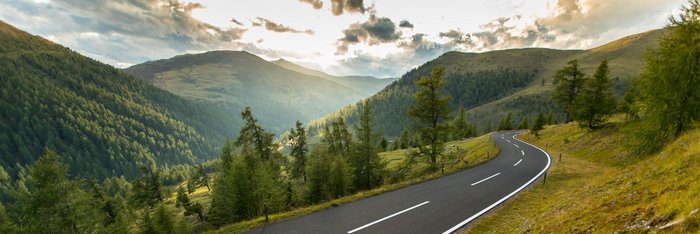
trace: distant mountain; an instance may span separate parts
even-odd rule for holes
[[[83,56],[64,47],[39,37],[28,34],[0,21],[0,165],[12,175],[17,175],[24,166],[41,156],[45,150],[52,150],[61,154],[63,161],[70,164],[71,174],[87,177],[125,176],[129,179],[141,174],[137,165],[153,161],[159,166],[192,163],[217,156],[221,143],[237,129],[236,116],[226,115],[205,103],[187,100],[155,87],[118,69]]]
[[[374,82],[345,82],[349,84],[358,84],[351,87],[339,83],[329,77],[324,78],[295,71],[302,67],[287,64],[283,67],[246,52],[238,51],[212,51],[207,53],[181,55],[172,58],[148,62],[127,68],[125,71],[154,85],[191,100],[200,100],[215,103],[230,114],[237,116],[247,106],[252,107],[255,116],[260,119],[265,127],[275,132],[280,133],[291,128],[296,120],[307,121],[318,118],[348,104],[356,102],[370,95],[367,91],[360,91],[361,84]],[[296,67],[292,71],[284,67]],[[312,71],[305,68],[306,73]]]
[[[422,76],[428,75],[434,66],[443,66],[446,70],[446,93],[452,97],[450,104],[454,111],[462,106],[468,109],[469,120],[483,129],[488,121],[492,121],[495,126],[502,117],[508,113],[512,113],[516,121],[525,116],[532,120],[538,112],[561,112],[560,108],[549,100],[553,87],[554,73],[572,59],[578,59],[582,70],[590,76],[598,64],[604,59],[608,59],[612,77],[615,78],[617,92],[619,96],[626,88],[631,78],[641,72],[644,66],[643,56],[647,48],[654,48],[658,46],[657,41],[665,30],[655,30],[620,39],[599,47],[588,50],[561,50],[537,48],[515,49],[477,53],[449,52],[405,74],[401,78],[370,98],[371,102],[375,105],[374,112],[379,130],[391,137],[395,137],[412,122],[407,116],[407,109],[413,103],[416,90],[414,82]],[[345,117],[351,125],[356,121],[358,110],[354,104],[312,122],[310,132],[314,133],[321,126],[338,117]]]
[[[310,69],[283,59],[278,59],[280,60],[273,61],[273,63],[290,70],[305,74],[319,77],[330,80],[345,86],[364,93],[369,96],[376,93],[397,79],[398,78],[385,78],[381,79],[369,76],[333,76],[317,70]]]

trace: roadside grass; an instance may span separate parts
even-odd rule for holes
[[[592,131],[580,128],[574,124],[550,126],[541,132],[539,140],[530,134],[523,134],[520,138],[548,150],[553,162],[544,185],[541,181],[462,230],[463,233],[521,233],[525,232],[542,233],[640,233],[654,232],[675,233],[700,233],[700,148],[700,130],[690,131],[665,147],[662,152],[644,157],[635,156],[627,152],[624,146],[628,139],[618,130],[620,122],[614,121],[603,129]],[[559,163],[560,152],[563,159]]]
[[[265,217],[261,217],[232,224],[222,227],[217,230],[209,230],[208,233],[239,233],[256,228],[264,226],[265,224],[277,222],[296,217],[308,214],[347,203],[398,189],[415,184],[438,178],[444,175],[439,170],[435,172],[430,171],[428,163],[420,163],[413,166],[407,175],[400,181],[396,183],[388,183],[380,187],[366,191],[361,191],[355,194],[314,205],[299,208],[285,212],[273,214],[269,215],[269,222],[265,223]],[[490,137],[490,133],[479,137],[456,141],[446,143],[446,147],[445,158],[451,162],[456,160],[461,158],[462,162],[451,165],[445,165],[445,175],[482,164],[497,155],[499,150],[497,145]],[[406,156],[409,150],[398,150],[394,151],[384,152],[379,154],[383,161],[387,163],[387,170],[391,173],[396,170]],[[204,193],[208,193],[205,187],[203,191],[197,190]],[[208,196],[208,194],[202,201],[203,205]],[[204,197],[204,195],[198,195]]]

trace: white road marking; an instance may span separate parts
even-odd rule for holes
[[[504,135],[502,133],[501,138],[504,139]]]
[[[483,182],[494,177],[499,175],[501,173],[497,173],[493,175],[479,181],[471,184],[471,186],[473,186]]]
[[[383,221],[411,210],[429,203],[431,201],[426,201],[424,202],[411,207],[398,212],[375,221],[367,224],[365,225],[349,231],[347,232],[348,234],[353,233]]]
[[[521,164],[522,159],[521,159],[513,165],[514,167],[518,165],[520,162]]]
[[[516,148],[521,148],[516,144],[514,144]]]
[[[513,143],[509,140],[505,140],[509,143]]]
[[[453,232],[487,212],[519,192],[529,185],[546,172],[546,170],[550,167],[551,163],[551,158],[549,154],[545,151],[536,146],[533,145],[526,142],[520,141],[522,142],[536,148],[545,154],[547,159],[547,163],[545,167],[536,175],[527,182],[517,189],[511,193],[504,197],[487,207],[463,221],[449,229],[443,232],[443,234],[448,234]]]
[[[521,150],[521,154],[524,156],[525,155],[523,150]]]

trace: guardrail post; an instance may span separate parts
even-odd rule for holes
[[[547,173],[549,172],[545,171],[543,179],[543,185],[547,184],[546,183]]]

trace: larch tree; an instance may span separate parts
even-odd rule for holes
[[[605,117],[611,114],[615,110],[616,102],[613,90],[613,83],[609,76],[609,70],[607,61],[603,61],[597,68],[592,78],[588,78],[583,88],[573,104],[573,119],[580,122],[582,126],[586,126],[590,129],[596,129],[601,123],[605,121]]]
[[[290,129],[290,133],[288,139],[291,149],[291,155],[294,160],[291,166],[291,173],[294,178],[302,178],[305,183],[307,180],[306,172],[307,162],[307,157],[308,147],[306,130],[305,129],[300,121],[297,121],[295,128]]]
[[[367,98],[361,105],[361,112],[359,124],[355,129],[356,131],[357,143],[355,147],[355,151],[350,158],[350,165],[352,166],[353,174],[353,184],[356,189],[369,189],[378,185],[382,178],[383,166],[377,152],[376,146],[379,136],[373,132],[373,128],[374,122],[372,114],[372,106]]]
[[[645,153],[653,152],[661,148],[666,142],[679,136],[684,131],[693,127],[693,123],[700,120],[700,36],[700,2],[696,0],[691,0],[688,6],[683,7],[679,18],[671,17],[668,27],[669,32],[660,39],[658,49],[652,50],[646,55],[646,66],[637,83],[639,98],[637,102],[642,120],[640,126],[637,130],[639,139],[639,150]]]
[[[432,169],[437,169],[437,159],[438,155],[442,154],[444,147],[443,136],[447,131],[449,126],[443,122],[448,118],[450,112],[449,101],[450,97],[443,94],[443,89],[446,84],[443,67],[434,67],[429,75],[421,77],[416,83],[418,90],[415,96],[416,100],[414,105],[409,108],[408,114],[419,122],[419,128],[422,144],[418,146],[420,155],[428,155]]]
[[[585,77],[584,73],[580,71],[577,60],[576,59],[567,62],[567,66],[558,71],[557,72],[555,78],[557,84],[551,98],[563,106],[565,114],[565,122],[567,123],[571,121],[571,115],[574,101],[581,91],[585,82]]]

